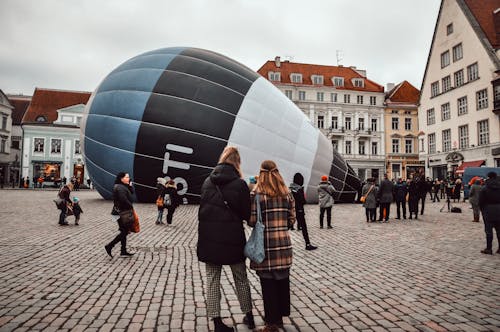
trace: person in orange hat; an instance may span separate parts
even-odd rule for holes
[[[334,199],[333,197],[335,190],[332,184],[328,180],[328,176],[324,175],[321,177],[321,181],[318,186],[318,190],[320,211],[320,228],[323,228],[323,223],[325,211],[327,215],[327,228],[330,229],[332,228],[331,223],[331,213],[332,207],[334,203]]]

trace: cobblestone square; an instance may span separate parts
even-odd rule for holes
[[[117,234],[117,227],[110,217],[112,202],[102,200],[96,191],[73,192],[80,200],[84,212],[78,227],[69,216],[70,226],[58,227],[58,213],[52,200],[56,195],[56,191],[34,190],[0,190],[0,331],[207,331],[213,327],[206,316],[204,293],[205,264],[198,262],[196,255],[197,223],[197,206],[182,206],[177,209],[172,226],[155,226],[156,208],[153,204],[135,204],[141,220],[141,232],[128,237],[129,250],[137,253],[130,259],[119,258],[116,247],[114,259],[109,259],[103,246]],[[335,205],[333,211],[333,229],[319,229],[319,209],[313,205],[306,206],[306,215],[312,243],[320,248],[314,251],[306,251],[301,232],[291,231],[294,248],[294,262],[291,275],[292,310],[290,318],[285,320],[285,331],[500,331],[500,255],[485,255],[478,253],[485,245],[483,223],[472,223],[472,213],[468,203],[456,203],[463,209],[461,214],[438,212],[444,204],[427,201],[425,212],[416,222],[395,220],[395,205],[391,206],[390,223],[366,223],[363,208],[359,205],[343,204]],[[226,323],[236,326],[238,331],[247,331],[232,284],[230,269],[224,268],[222,280],[222,314]],[[249,270],[257,326],[262,325],[263,307],[258,279],[253,271]],[[494,251],[499,246],[494,239]]]

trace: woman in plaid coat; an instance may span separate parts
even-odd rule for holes
[[[259,264],[251,262],[250,268],[256,271],[261,283],[266,325],[261,331],[270,332],[277,331],[283,324],[282,317],[290,315],[290,291],[289,274],[292,263],[292,245],[290,236],[287,228],[295,222],[295,202],[280,174],[275,163],[268,159],[261,164],[259,179],[256,188],[251,192],[252,200],[251,214],[249,225],[254,226],[257,220],[256,211],[255,193],[259,193],[262,216],[262,220],[265,227],[264,234],[265,260]]]

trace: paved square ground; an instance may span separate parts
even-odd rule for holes
[[[156,208],[153,204],[137,204],[136,208],[141,218],[141,233],[129,235],[129,249],[137,253],[131,260],[117,257],[110,260],[102,247],[117,234],[117,225],[110,220],[111,202],[102,200],[94,190],[74,193],[82,200],[83,213],[80,226],[57,226],[58,213],[52,200],[56,195],[56,191],[0,190],[0,331],[207,331],[213,326],[207,319],[204,299],[205,269],[196,256],[197,224],[197,206],[182,206],[176,212],[173,226],[155,226]],[[389,224],[366,224],[362,206],[346,204],[335,205],[333,211],[333,229],[319,229],[317,205],[306,206],[306,216],[312,241],[320,249],[306,252],[301,232],[291,231],[294,247],[294,263],[291,274],[292,309],[290,318],[285,320],[285,331],[500,331],[500,254],[490,256],[478,253],[485,246],[483,223],[472,223],[472,211],[466,203],[458,203],[464,214],[439,213],[442,203],[432,203],[428,199],[424,215],[417,221],[397,221],[391,218]],[[246,331],[232,283],[231,269],[224,269],[222,280],[223,284],[222,314],[226,323],[236,326],[238,331]],[[254,272],[249,270],[253,301],[258,324],[262,324],[263,308],[259,282]],[[396,214],[394,204],[391,208],[391,217]]]

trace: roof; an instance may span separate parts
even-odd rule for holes
[[[465,0],[466,5],[467,5],[477,21],[479,23],[480,27],[494,49],[500,48],[500,42],[499,38],[500,30],[500,25],[498,21],[496,26],[495,23],[495,17],[494,11],[500,7],[500,0]],[[497,16],[497,20],[500,19],[500,12]]]
[[[420,91],[411,84],[406,80],[395,86],[391,91],[386,93],[387,102],[396,103],[404,103],[417,104],[419,100],[420,95]]]
[[[12,112],[12,120],[13,120],[12,124],[15,125],[20,125],[23,117],[31,101],[32,96],[14,95],[7,95],[8,98],[10,102],[14,108]]]
[[[344,87],[335,87],[340,90],[352,90],[378,92],[384,92],[384,87],[368,79],[359,73],[354,69],[350,67],[307,64],[290,62],[291,61],[280,61],[280,66],[276,67],[276,62],[269,60],[258,70],[259,74],[268,80],[268,72],[281,72],[281,79],[280,83],[284,84],[299,85],[305,86],[309,85],[319,86],[312,83],[311,76],[314,75],[322,75],[324,78],[324,84],[320,86],[328,86],[333,87],[332,77],[344,77]],[[291,73],[298,73],[302,74],[302,83],[291,83]],[[359,78],[364,79],[364,87],[354,87],[352,80],[354,78]]]
[[[465,161],[454,171],[458,174],[459,174],[463,173],[466,168],[469,167],[479,167],[486,163],[485,162],[484,160],[478,160],[474,161]]]
[[[40,123],[35,120],[40,116],[44,116],[47,120],[47,123],[51,123],[58,119],[58,115],[57,110],[73,105],[86,104],[91,96],[91,92],[85,92],[71,91],[36,88],[30,104],[22,120],[22,124],[35,123]]]

